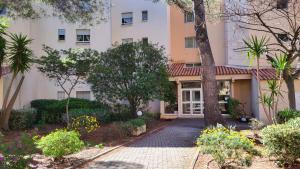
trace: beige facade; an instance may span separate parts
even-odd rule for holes
[[[215,61],[217,67],[221,67],[227,69],[219,74],[217,72],[217,78],[219,89],[219,102],[221,111],[225,116],[224,109],[224,104],[228,104],[224,97],[230,97],[239,100],[243,106],[245,113],[252,115],[257,118],[266,122],[266,120],[260,102],[259,104],[256,78],[253,74],[252,70],[257,65],[254,62],[249,68],[250,62],[247,58],[247,52],[238,52],[235,50],[244,46],[243,39],[247,39],[252,34],[256,35],[260,37],[266,34],[241,29],[238,24],[234,23],[229,20],[214,20],[214,23],[208,22],[208,33],[211,46]],[[200,54],[197,47],[186,47],[186,38],[195,37],[194,23],[189,16],[181,10],[174,6],[170,6],[170,11],[170,64],[184,64],[185,66],[176,69],[179,70],[170,70],[175,72],[175,76],[171,74],[170,81],[174,81],[176,85],[176,91],[177,101],[175,110],[169,111],[172,106],[165,102],[161,102],[161,117],[169,119],[178,118],[201,118],[206,109],[203,106],[203,90],[201,87],[201,73],[198,72],[199,63],[201,64]],[[283,86],[284,97],[280,99],[279,108],[281,110],[288,107],[287,90],[285,84]],[[299,80],[295,80],[297,109],[300,109],[300,84]],[[224,83],[229,84],[229,89],[227,94],[222,93],[224,89],[221,87]],[[261,58],[260,62],[263,67],[271,66],[267,63],[266,58]],[[187,88],[183,86],[187,83],[198,83],[198,87],[193,87]],[[263,80],[259,83],[266,89],[267,80]],[[242,74],[236,73],[236,71],[242,71],[247,69],[249,72]],[[195,92],[200,94],[199,100],[194,98]],[[228,73],[230,68],[238,68],[235,71]],[[275,39],[270,39],[271,43]],[[188,95],[189,99],[184,95]],[[279,22],[278,24],[283,24]]]

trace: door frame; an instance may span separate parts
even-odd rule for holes
[[[180,102],[182,109],[179,113],[179,116],[185,117],[186,116],[203,116],[204,105],[203,96],[203,89],[201,88],[181,88],[180,93],[181,91],[181,104]],[[200,103],[201,108],[200,106],[201,111],[200,114],[193,114],[193,104],[197,104],[195,103]],[[200,91],[200,101],[193,101],[192,96],[192,92],[194,91]],[[190,114],[183,114],[183,104],[185,104],[188,103],[190,104],[190,108],[191,112]],[[190,93],[190,101],[183,101],[183,91],[189,91]]]

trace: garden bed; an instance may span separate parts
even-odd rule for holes
[[[253,163],[252,166],[248,167],[243,167],[232,165],[231,168],[234,169],[282,169],[275,164],[275,160],[264,156],[262,157],[256,157],[253,159]],[[194,169],[219,169],[219,168],[216,162],[212,161],[213,159],[211,155],[203,154],[199,154],[199,156],[195,165]],[[299,169],[300,167],[300,161],[299,163],[288,169]]]
[[[81,139],[87,144],[86,148],[79,152],[74,154],[69,155],[64,158],[60,160],[54,160],[53,158],[47,157],[43,155],[39,152],[32,155],[32,161],[29,163],[32,168],[44,169],[42,168],[50,168],[61,169],[70,167],[75,166],[96,156],[100,154],[115,148],[129,141],[134,140],[135,136],[127,136],[125,132],[124,134],[117,123],[112,123],[110,124],[106,124],[102,125],[95,131],[81,136]],[[34,135],[36,134],[41,135],[45,135],[49,133],[58,129],[64,128],[64,126],[58,125],[46,125],[38,129],[37,128],[25,131],[30,135]],[[11,131],[3,133],[5,142],[11,142],[15,140],[20,140],[21,136],[24,131]],[[167,124],[169,122],[163,121],[153,120],[147,127],[147,132],[150,132]],[[102,147],[96,146],[100,144],[105,146]]]

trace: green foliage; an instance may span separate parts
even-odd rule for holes
[[[243,166],[250,166],[252,163],[252,157],[259,154],[254,147],[254,142],[245,136],[238,132],[226,128],[219,124],[216,128],[210,128],[203,131],[200,136],[197,140],[197,144],[201,149],[202,153],[211,154],[214,159],[218,164],[219,168],[223,168],[233,163]]]
[[[261,131],[262,135],[263,143],[269,155],[274,157],[278,160],[278,164],[281,165],[291,165],[295,163],[296,159],[300,158],[300,128],[292,125],[284,124],[281,124],[277,125],[272,125],[268,126]]]
[[[3,142],[3,137],[4,136],[0,135],[0,168],[3,169],[29,169],[28,164],[29,161],[31,160],[29,155],[37,152],[36,148],[35,148],[33,139],[31,138],[33,137],[26,133],[21,133],[21,136],[19,140],[16,140],[12,142]],[[1,155],[2,152],[2,157]]]
[[[121,122],[117,123],[118,126],[121,134],[126,137],[131,136],[132,131],[136,128],[139,127],[140,127],[146,124],[144,120],[142,119],[133,119],[125,122]]]
[[[130,111],[134,117],[138,109],[144,104],[153,99],[163,99],[169,91],[171,84],[168,79],[167,66],[167,59],[164,55],[164,48],[151,44],[146,44],[142,42],[136,42],[132,43],[122,44],[116,47],[109,49],[105,52],[101,53],[101,57],[98,57],[95,63],[94,67],[92,67],[88,81],[92,85],[92,89],[95,96],[99,101],[105,101],[109,103],[116,103],[120,100],[127,100],[130,106]]]
[[[26,35],[18,34],[11,34],[8,36],[12,39],[11,40],[8,44],[8,59],[10,64],[10,68],[13,72],[18,73],[20,72],[23,73],[29,70],[30,69],[30,65],[32,62],[33,51],[29,48],[30,43],[31,45],[32,39],[29,39]]]
[[[64,91],[67,97],[65,104],[66,110],[66,120],[69,125],[69,102],[70,96],[75,87],[79,84],[86,84],[86,79],[91,66],[95,63],[95,59],[99,57],[99,53],[95,50],[89,49],[75,49],[63,50],[59,51],[51,48],[45,45],[43,49],[46,55],[37,60],[39,72],[40,71],[50,79],[54,79],[59,87]]]
[[[144,125],[145,125],[145,121],[142,119],[133,119],[126,122],[127,123],[134,127],[140,127]]]
[[[84,115],[89,116],[95,117],[97,120],[98,121],[102,123],[107,123],[112,122],[113,116],[112,118],[112,113],[109,113],[109,110],[105,108],[101,108],[97,109],[71,109],[69,113],[70,114],[70,118],[73,119]]]
[[[69,22],[76,23],[74,22],[79,22],[83,24],[89,24],[98,23],[102,21],[106,18],[104,13],[105,7],[105,0],[99,0],[96,1],[92,0],[70,0],[66,1],[62,0],[46,0],[38,1],[38,3],[43,3],[48,6],[52,6],[50,7],[54,10],[46,10],[42,8],[34,6],[35,0],[11,0],[7,1],[0,1],[0,7],[4,7],[8,8],[7,13],[9,17],[16,18],[30,18],[34,19],[37,18],[50,16],[52,15],[56,17],[62,18]]]
[[[22,109],[18,110],[13,110],[10,117],[9,121],[9,125],[10,129],[16,130],[17,129],[27,129],[33,127],[35,119],[36,119],[37,112],[36,109]]]
[[[80,151],[84,146],[84,142],[80,140],[80,136],[78,132],[74,131],[59,130],[52,132],[46,136],[43,137],[39,139],[35,142],[38,149],[41,149],[44,155],[49,156],[56,158],[60,158],[64,156],[65,155],[71,154]]]
[[[245,48],[247,49],[248,53],[248,58],[251,62],[250,61],[250,65],[252,65],[252,61],[258,58],[259,59],[262,55],[268,51],[267,46],[268,41],[270,41],[265,36],[260,39],[256,36],[251,36],[249,40],[243,40],[245,45],[246,45]]]
[[[298,117],[296,118],[291,119],[285,124],[292,126],[296,128],[300,128],[300,117]]]
[[[241,113],[242,113],[240,109],[239,108],[240,104],[241,104],[238,100],[233,98],[229,98],[228,101],[228,111],[231,116],[235,119],[239,119],[241,117]]]
[[[79,132],[83,134],[89,133],[97,130],[100,126],[100,125],[95,117],[83,115],[72,119],[71,125],[68,127],[72,130],[78,131]]]
[[[61,123],[63,120],[63,114],[67,113],[66,112],[66,108],[65,107],[67,100],[52,100],[42,99],[40,100],[33,100],[31,103],[31,107],[37,109],[37,113],[38,113],[36,122],[40,122],[41,121],[45,123]],[[92,101],[83,99],[71,98],[70,101],[69,105],[69,109],[92,109],[103,110],[107,109],[107,106],[95,101]],[[78,116],[81,115],[79,112]],[[75,115],[76,117],[76,113],[74,113]]]
[[[284,109],[286,110],[279,111],[277,116],[278,118],[278,122],[280,123],[284,123],[294,118],[300,117],[300,112],[292,109]]]

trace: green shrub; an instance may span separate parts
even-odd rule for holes
[[[17,110],[13,110],[10,117],[9,121],[9,125],[10,129],[16,130],[17,129],[26,129],[31,128],[34,124],[36,118],[37,112],[35,109],[21,109]]]
[[[253,156],[258,155],[257,151],[254,147],[254,142],[245,136],[238,132],[234,131],[231,129],[227,129],[221,125],[218,125],[217,127],[204,130],[201,135],[197,140],[197,145],[200,146],[202,152],[207,154],[211,154],[214,159],[217,163],[220,168],[223,168],[227,166],[231,163],[234,163],[238,165],[245,166],[243,165],[249,166],[252,164],[252,160]]]
[[[31,160],[29,155],[37,152],[35,146],[34,148],[34,143],[32,138],[33,137],[26,133],[21,133],[21,135],[20,139],[17,139],[10,142],[4,142],[3,137],[0,132],[0,168],[3,169],[25,169],[29,168],[28,164]]]
[[[262,139],[266,149],[269,155],[275,157],[277,160],[279,165],[292,165],[298,157],[299,159],[300,157],[300,128],[287,124],[281,124],[277,125],[272,125],[268,126],[262,130]]]
[[[241,111],[239,107],[241,103],[237,100],[233,98],[229,98],[228,101],[228,112],[231,116],[231,117],[235,119],[239,119],[241,116]]]
[[[30,103],[32,107],[37,109],[38,113],[37,120],[37,122],[41,121],[45,123],[59,123],[63,121],[62,117],[66,112],[66,105],[67,101],[66,99],[64,100],[35,100]],[[70,101],[69,106],[69,110],[76,109],[103,109],[107,108],[107,106],[95,101],[86,100],[86,99],[71,98]]]
[[[44,155],[49,156],[56,158],[60,158],[64,156],[65,155],[71,154],[80,151],[84,146],[84,142],[80,140],[80,136],[78,132],[74,131],[58,130],[56,131],[51,133],[37,140],[35,143],[38,149],[41,149]]]
[[[277,117],[278,115],[278,122],[280,123],[284,123],[290,120],[291,119],[298,117],[300,117],[300,112],[295,110],[289,109],[284,109],[286,110],[279,111]]]
[[[75,130],[83,134],[85,134],[96,131],[100,126],[100,125],[95,117],[91,116],[88,116],[84,115],[82,116],[77,117],[73,119],[72,118],[72,122],[70,126],[69,127],[70,129]]]
[[[82,116],[91,116],[96,118],[99,122],[103,123],[107,123],[112,122],[112,118],[113,118],[111,113],[109,113],[108,108],[106,108],[102,107],[104,108],[94,109],[73,109],[69,111],[69,115],[70,119],[76,118]]]
[[[126,122],[127,123],[134,127],[140,127],[144,125],[145,125],[145,121],[144,120],[139,118],[140,119],[133,119]]]
[[[297,128],[300,128],[300,117],[296,118],[295,118],[288,121],[287,124]]]

